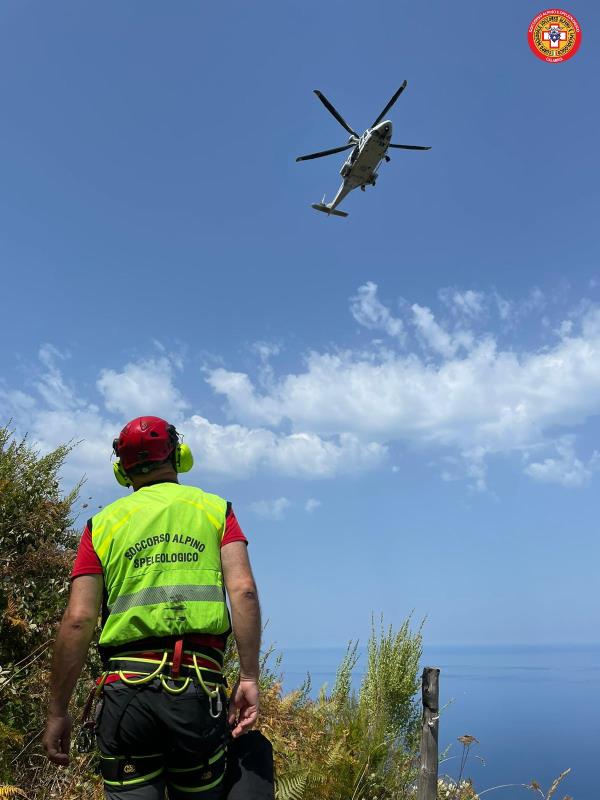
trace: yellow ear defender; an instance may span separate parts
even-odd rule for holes
[[[189,472],[192,469],[194,462],[193,456],[190,447],[186,444],[179,444],[176,446],[175,457],[175,468],[177,473]]]
[[[113,464],[113,470],[115,478],[120,485],[128,488],[132,485],[127,476],[118,458]]]

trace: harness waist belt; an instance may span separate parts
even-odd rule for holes
[[[213,670],[203,666],[196,669],[194,664],[189,665],[180,663],[178,675],[172,675],[171,664],[166,662],[161,666],[160,662],[153,661],[148,659],[124,658],[115,657],[109,659],[109,665],[108,674],[124,673],[142,676],[149,675],[172,677],[175,679],[183,677],[196,678],[199,671],[206,683],[227,686],[226,679],[222,672],[217,669]]]

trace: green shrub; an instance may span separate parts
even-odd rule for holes
[[[357,643],[350,643],[338,670],[335,682],[330,692],[324,687],[315,701],[309,698],[310,680],[297,691],[282,697],[280,684],[275,681],[262,696],[261,727],[274,744],[277,778],[277,800],[361,800],[404,800],[411,797],[417,774],[417,743],[420,716],[416,695],[419,684],[418,673],[422,642],[420,629],[412,634],[407,620],[396,633],[392,628],[376,630],[374,625],[368,647],[367,669],[358,694],[351,690],[351,675],[357,661]]]
[[[62,446],[42,457],[26,440],[16,441],[8,427],[0,427],[0,715],[0,782],[23,784],[19,780],[24,772],[31,772],[33,758],[39,767],[39,741],[44,725],[50,663],[50,650],[56,627],[62,615],[69,588],[69,575],[77,539],[72,529],[73,520],[72,511],[79,486],[64,497],[60,491],[59,472],[70,451],[71,446]],[[75,700],[80,700],[81,688]]]

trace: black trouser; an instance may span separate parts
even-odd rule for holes
[[[167,788],[169,800],[220,800],[223,796],[223,779],[226,762],[225,746],[227,735],[227,704],[223,698],[222,710],[217,720],[211,716],[208,696],[201,686],[193,682],[178,696],[165,691],[156,679],[146,684],[131,687],[119,680],[104,687],[96,730],[106,797],[110,800],[163,800]]]

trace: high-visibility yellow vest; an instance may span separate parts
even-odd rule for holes
[[[92,518],[92,540],[94,549],[102,564],[108,611],[100,639],[100,645],[113,646],[150,637],[200,633],[223,634],[231,628],[225,597],[220,555],[220,547],[226,521],[227,501],[194,487],[165,482],[145,487],[109,505]]]

